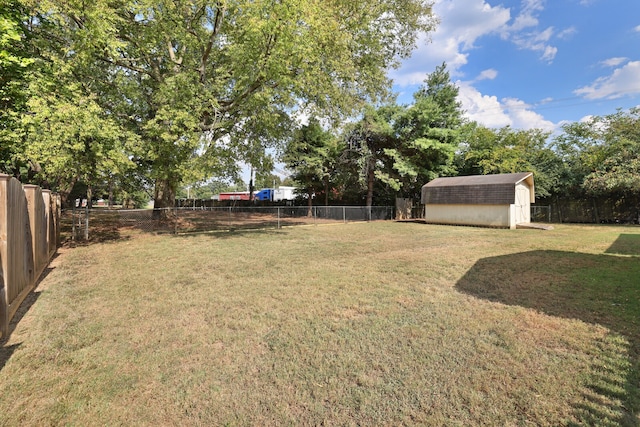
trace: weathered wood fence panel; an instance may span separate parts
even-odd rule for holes
[[[7,175],[0,174],[0,337],[7,337],[10,320],[15,314],[20,304],[33,288],[38,278],[47,265],[57,246],[59,215],[59,196],[32,185],[22,186],[18,180]]]

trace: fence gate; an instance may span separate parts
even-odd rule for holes
[[[77,209],[74,204],[72,211],[72,232],[71,239],[75,241],[82,240],[89,240],[89,212],[88,207]]]
[[[531,206],[531,217],[533,222],[551,222],[551,206]]]

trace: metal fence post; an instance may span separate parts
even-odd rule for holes
[[[88,241],[89,239],[89,201],[87,201],[87,203],[85,207],[85,231],[84,235],[85,241]]]
[[[71,238],[73,242],[74,241],[76,240],[76,225],[75,221],[76,217],[76,210],[75,201],[73,201],[72,206],[72,213],[71,217],[72,229],[72,234]]]
[[[343,222],[346,223],[346,208],[347,207],[343,206]]]
[[[173,215],[172,215],[174,223],[174,235],[177,235],[178,231],[178,212],[179,212],[177,207],[174,207],[173,211]]]

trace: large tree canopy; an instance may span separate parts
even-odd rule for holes
[[[25,27],[26,15],[24,9],[17,0],[4,0],[0,5],[0,172],[7,173],[20,177],[23,170],[19,157],[20,152],[24,149],[22,134],[19,124],[20,116],[25,110],[30,69],[34,62],[27,38],[27,31]]]
[[[455,173],[453,166],[453,159],[460,140],[460,130],[463,122],[461,106],[457,99],[459,89],[452,81],[444,63],[434,70],[425,80],[423,85],[414,95],[414,104],[405,109],[397,118],[394,124],[398,140],[397,147],[385,150],[393,160],[393,168],[397,172],[396,177],[390,177],[390,181],[395,181],[402,196],[416,199],[420,197],[422,185],[439,176],[449,176]]]
[[[589,120],[569,125],[564,128],[564,133],[556,142],[567,163],[573,167],[575,175],[582,177],[582,188],[589,194],[594,195],[621,194],[640,196],[640,108],[633,108],[627,112],[619,111],[614,114],[593,117]]]
[[[148,165],[156,186],[156,206],[172,205],[177,185],[188,168],[197,168],[200,161],[210,170],[238,167],[235,158],[246,158],[247,141],[254,129],[281,131],[282,116],[296,109],[316,110],[334,116],[351,112],[365,101],[384,97],[388,88],[387,70],[412,51],[418,33],[432,29],[433,22],[429,2],[418,0],[151,0],[90,1],[27,0],[34,15],[32,32],[39,37],[41,55],[55,67],[67,69],[76,77],[84,96],[91,98],[111,118],[140,137],[140,161]]]
[[[496,130],[487,128],[474,123],[465,126],[463,133],[465,138],[456,155],[457,159],[458,173],[462,175],[528,172],[534,172],[536,197],[547,197],[558,192],[564,168],[560,159],[556,154],[547,144],[549,134],[539,129],[525,130],[514,129],[507,127]]]
[[[338,139],[328,131],[324,130],[317,119],[313,118],[305,125],[296,130],[293,137],[289,142],[283,155],[283,159],[289,169],[293,171],[291,177],[298,185],[307,199],[310,216],[314,195],[324,194],[325,204],[328,204],[328,198],[331,187],[330,180],[336,169],[339,154],[343,149]]]
[[[450,76],[446,69],[446,65],[442,64],[426,78],[423,85],[414,95],[414,104],[407,106],[400,106],[390,103],[376,109],[369,107],[359,122],[349,127],[346,136],[349,143],[349,149],[356,152],[362,165],[361,174],[367,184],[367,207],[372,204],[374,184],[376,180],[388,186],[401,196],[418,199],[422,185],[439,176],[454,174],[453,161],[454,154],[459,142],[461,126],[463,122],[461,106],[457,100],[458,89],[450,80]]]
[[[374,186],[377,181],[386,182],[392,168],[391,158],[386,154],[386,150],[395,148],[398,143],[393,125],[396,117],[403,111],[402,107],[393,104],[389,104],[376,108],[370,107],[366,108],[362,118],[359,122],[349,125],[346,130],[344,137],[347,143],[345,154],[346,164],[356,165],[353,173],[358,175],[360,183],[366,190],[366,206],[372,206],[374,198]]]

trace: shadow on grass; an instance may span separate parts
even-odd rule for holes
[[[91,220],[88,233],[89,238],[85,240],[84,235],[85,231],[83,227],[79,226],[74,229],[71,223],[72,219],[67,216],[61,217],[61,241],[63,246],[86,246],[92,244],[121,241],[129,238],[129,236],[125,236],[120,232],[122,231],[117,217],[103,215],[97,216],[96,220]]]
[[[281,233],[283,229],[296,226],[309,226],[318,224],[306,217],[296,218],[285,217],[280,219],[271,215],[262,214],[236,213],[230,218],[226,212],[190,211],[182,212],[178,215],[168,214],[153,218],[153,211],[147,210],[126,212],[114,211],[92,212],[88,233],[88,239],[84,239],[85,230],[81,227],[76,228],[76,238],[72,239],[71,219],[68,214],[62,222],[62,234],[65,246],[84,246],[100,243],[117,242],[133,238],[139,235],[159,234],[180,236],[209,234],[213,237],[226,238],[247,233]],[[321,223],[342,223],[342,221],[321,221]]]
[[[620,234],[618,238],[606,251],[606,253],[611,254],[631,255],[636,256],[640,256],[640,234]]]
[[[40,296],[40,292],[31,291],[25,298],[16,312],[9,324],[8,332],[7,336],[2,338],[0,341],[0,371],[2,370],[15,351],[20,347],[20,343],[16,344],[6,345],[15,330],[17,325],[29,310],[35,303]],[[47,267],[39,280],[39,282],[45,278],[52,269]]]
[[[607,255],[595,255],[556,251],[532,251],[528,252],[480,259],[458,282],[455,288],[466,294],[491,301],[533,309],[552,316],[574,319],[603,326],[615,333],[605,341],[597,344],[600,348],[599,356],[595,358],[591,370],[594,374],[585,385],[582,401],[574,404],[575,415],[582,425],[610,425],[637,426],[640,412],[640,279],[640,259]],[[628,251],[628,240],[637,241],[633,239],[620,238],[613,246],[613,250]]]
[[[14,352],[21,346],[21,342],[17,344],[9,345],[7,346],[3,345],[0,349],[0,370],[1,372],[5,365],[11,357]]]
[[[244,236],[267,235],[281,235],[287,233],[286,228],[262,228],[240,227],[233,227],[235,228],[212,230],[198,231],[180,232],[172,236],[181,237],[210,236],[216,239],[226,239]]]
[[[39,285],[55,268],[50,266],[45,268],[35,284],[34,289],[27,295],[18,308],[15,314],[9,323],[7,336],[0,338],[0,371],[3,369],[6,363],[17,348],[21,345],[19,344],[6,345],[15,330],[17,325],[39,298],[41,294],[41,292],[36,291]],[[49,262],[50,263],[60,255],[57,251],[51,258]]]

